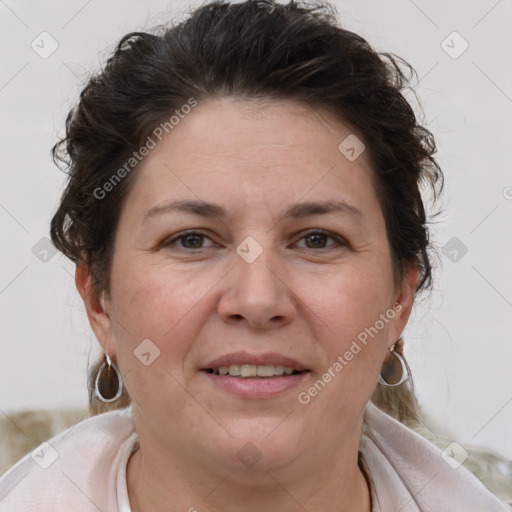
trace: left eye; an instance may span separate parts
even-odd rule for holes
[[[326,232],[322,231],[311,231],[304,236],[299,240],[308,240],[312,243],[308,246],[305,247],[308,249],[313,249],[317,248],[322,249],[329,247],[325,245],[326,239],[331,239],[340,244],[341,242],[338,237],[333,236]]]

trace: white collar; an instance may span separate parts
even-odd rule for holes
[[[370,400],[365,407],[363,431],[359,450],[362,454],[365,466],[369,471],[372,500],[372,512],[421,512],[429,509],[438,512],[509,512],[512,510],[495,496],[468,470],[463,465],[454,469],[443,459],[442,450],[414,431],[382,411]],[[127,488],[126,471],[129,457],[140,445],[135,431],[122,445],[120,462],[117,472],[117,499],[119,512],[131,512]]]

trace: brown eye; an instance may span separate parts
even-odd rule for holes
[[[315,234],[308,235],[305,239],[305,240],[310,242],[309,248],[324,248],[326,243],[326,239],[329,238],[327,235],[319,233],[315,233]],[[307,242],[306,245],[308,245]]]
[[[206,248],[202,245],[206,239],[209,240],[211,239],[202,233],[198,232],[187,232],[176,235],[162,243],[161,247],[175,247],[179,249],[201,249]],[[179,246],[176,242],[180,242]]]
[[[328,239],[334,240],[335,242],[334,246],[345,245],[342,240],[338,237],[327,232],[323,231],[315,230],[317,231],[312,231],[303,236],[300,240],[306,240],[306,249],[327,249],[333,246],[334,244],[326,245]]]
[[[189,234],[179,238],[182,242],[183,247],[188,248],[200,248],[203,242],[204,236],[205,235],[197,234]]]

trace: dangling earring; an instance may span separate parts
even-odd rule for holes
[[[95,383],[95,394],[100,401],[107,403],[117,400],[121,395],[123,385],[121,375],[118,369],[107,354],[105,354],[106,362],[104,361],[101,365],[96,376]]]
[[[409,374],[403,356],[394,349],[396,344],[401,341],[401,337],[389,350],[392,356],[396,358],[400,364],[401,370],[401,376],[399,380],[394,383],[390,383],[385,380],[382,375],[382,370],[379,378],[379,383],[385,386],[392,387],[398,386],[402,384],[409,378]],[[383,372],[386,373],[394,373],[392,372]]]

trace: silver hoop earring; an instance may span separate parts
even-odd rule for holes
[[[121,375],[116,365],[111,360],[107,353],[105,355],[106,361],[103,362],[99,368],[95,381],[95,394],[98,399],[103,402],[108,403],[115,401],[121,396],[123,386]]]
[[[401,367],[402,373],[401,377],[399,381],[395,383],[387,383],[382,376],[382,372],[379,376],[379,383],[385,386],[389,387],[393,387],[398,386],[402,384],[409,378],[409,374],[403,357],[397,352],[392,349],[391,348],[390,353],[396,357],[400,363]]]

